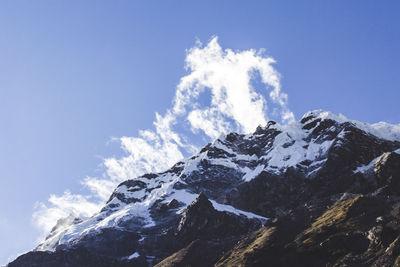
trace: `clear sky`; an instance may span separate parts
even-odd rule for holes
[[[0,264],[22,252],[32,249],[41,233],[31,218],[40,203],[46,203],[51,194],[61,195],[68,189],[77,195],[86,191],[80,182],[86,177],[98,177],[104,175],[103,158],[119,158],[124,154],[118,142],[110,142],[112,137],[137,136],[139,130],[152,128],[156,112],[163,114],[169,109],[181,78],[189,73],[184,67],[188,49],[195,47],[197,39],[205,45],[216,35],[221,48],[236,51],[265,48],[264,57],[272,57],[277,61],[273,66],[281,75],[281,90],[288,95],[288,107],[298,120],[307,110],[324,109],[343,114],[350,118],[368,122],[386,121],[392,123],[400,123],[399,101],[400,67],[400,1],[195,1],[98,1],[24,1],[0,0],[0,241]]]

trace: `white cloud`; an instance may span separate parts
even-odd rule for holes
[[[107,200],[110,196],[110,192],[112,192],[115,188],[115,182],[114,182],[109,179],[100,179],[96,177],[86,177],[81,183],[89,189],[93,194],[93,195],[99,199],[103,200]]]
[[[252,49],[243,51],[234,51],[230,49],[222,49],[218,42],[218,38],[214,36],[205,47],[199,42],[192,48],[187,51],[185,66],[188,72],[186,76],[182,77],[177,87],[172,107],[162,115],[156,113],[156,118],[154,122],[154,130],[140,130],[138,137],[120,137],[121,148],[126,152],[126,156],[119,158],[108,158],[104,160],[106,175],[102,178],[87,178],[82,182],[92,193],[86,196],[71,194],[68,190],[61,196],[50,195],[48,204],[39,203],[33,217],[36,225],[45,232],[49,232],[59,218],[67,216],[72,213],[78,216],[89,216],[99,210],[117,184],[125,180],[134,178],[145,173],[163,171],[187,155],[195,152],[198,148],[194,146],[191,137],[184,133],[189,131],[193,136],[201,137],[210,140],[230,131],[236,131],[244,133],[253,132],[258,125],[265,125],[272,113],[268,110],[278,111],[281,122],[286,123],[294,120],[294,115],[288,108],[288,96],[281,91],[280,80],[280,74],[273,68],[274,59],[263,54],[263,50],[257,51]],[[258,77],[262,88],[253,88],[252,81]],[[204,95],[209,96],[209,103],[205,103],[200,99]]]
[[[259,125],[266,125],[267,115],[267,100],[263,94],[258,93],[251,85],[251,80],[258,72],[266,89],[273,88],[269,94],[271,101],[279,106],[282,111],[282,121],[287,122],[294,121],[294,115],[287,107],[287,95],[281,92],[279,74],[273,67],[274,59],[263,56],[261,52],[253,50],[239,51],[235,52],[230,49],[223,50],[219,44],[216,36],[204,47],[199,45],[189,50],[186,59],[186,67],[190,72],[187,76],[183,77],[177,88],[174,104],[173,111],[176,116],[184,116],[187,111],[206,90],[211,94],[211,102],[207,108],[203,109],[194,108],[187,118],[194,129],[200,129],[211,138],[217,136],[228,129],[235,129],[240,132],[251,132]],[[232,119],[234,123],[229,128],[225,125],[227,121],[224,117]]]
[[[223,119],[223,115],[215,108],[203,109],[205,110],[197,109],[193,110],[189,112],[187,118],[190,122],[192,129],[192,131],[196,132],[200,129],[208,136],[213,139],[217,138],[221,133],[226,133],[232,131],[230,123]]]
[[[72,214],[77,217],[82,217],[82,218],[90,216],[99,210],[104,203],[99,201],[95,202],[88,199],[90,198],[86,196],[71,194],[67,189],[62,196],[51,195],[47,202],[49,202],[47,205],[43,203],[36,203],[35,207],[36,211],[34,213],[32,218],[36,226],[42,231],[42,236],[39,238],[43,238],[54,227],[56,223],[60,218],[64,218]]]

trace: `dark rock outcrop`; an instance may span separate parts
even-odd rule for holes
[[[238,216],[231,213],[215,210],[212,204],[202,192],[196,200],[189,205],[185,210],[182,215],[176,234],[181,241],[190,241],[198,239],[222,241],[221,240],[231,241],[229,240],[237,241],[238,237],[242,236],[250,231],[254,230],[261,226],[260,222],[248,219],[244,216]]]
[[[265,226],[242,241],[232,250],[221,258],[216,265],[221,266],[399,266],[400,260],[400,196],[396,190],[388,190],[383,194],[381,189],[393,187],[392,180],[388,179],[396,172],[400,159],[397,155],[391,156],[384,153],[377,161],[375,165],[376,178],[382,187],[376,190],[379,194],[372,192],[366,195],[345,193],[338,199],[334,196],[330,199],[317,199],[318,207],[313,211],[299,208],[290,215],[282,216],[268,222]],[[321,214],[314,219],[315,214]],[[325,204],[329,208],[322,208]]]
[[[399,194],[400,192],[400,155],[396,153],[392,152],[387,152],[378,158],[374,165],[374,172],[377,179],[377,183],[379,187],[388,186],[391,192]]]

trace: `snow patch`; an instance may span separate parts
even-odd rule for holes
[[[356,168],[357,169],[352,172],[354,173],[361,173],[363,174],[367,172],[373,168],[375,163],[378,159],[381,156],[377,156],[379,157],[374,158],[371,162],[365,165],[362,165]]]
[[[237,153],[235,152],[231,149],[226,146],[227,145],[222,144],[222,142],[218,139],[212,144],[214,147],[227,152],[227,153],[235,155]]]
[[[250,212],[246,212],[235,208],[229,205],[220,204],[213,200],[210,200],[210,201],[215,209],[218,211],[225,211],[240,216],[242,215],[248,217],[246,218],[254,219],[258,219],[262,221],[263,223],[269,219],[270,218],[263,217]]]
[[[137,258],[141,255],[137,252],[134,252],[134,253],[128,256],[127,259],[130,260],[136,258]]]
[[[244,170],[245,174],[242,179],[247,182],[248,182],[253,179],[257,176],[264,170],[265,166],[265,165],[260,164],[254,169],[249,169],[247,166]]]
[[[278,135],[276,136],[272,147],[262,158],[267,160],[268,164],[267,169],[272,172],[278,172],[289,167],[294,167],[304,161],[315,161],[323,158],[331,147],[335,139],[325,141],[321,143],[316,140],[312,140],[306,143],[305,139],[308,135],[308,131],[302,129],[302,124],[298,123],[294,123],[284,126],[278,125],[276,126],[278,130],[283,131]]]
[[[163,203],[167,203],[173,199],[175,199],[180,202],[182,202],[187,206],[190,204],[197,198],[198,194],[194,194],[189,192],[185,190],[174,190],[163,202]]]

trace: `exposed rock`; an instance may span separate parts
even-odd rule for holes
[[[147,174],[123,182],[115,190],[101,211],[86,219],[67,218],[60,221],[47,238],[36,250],[19,257],[8,266],[154,266],[199,266],[259,266],[400,266],[399,250],[400,222],[400,156],[392,151],[400,149],[399,134],[388,126],[386,133],[370,125],[348,120],[340,116],[320,111],[308,112],[298,123],[286,127],[270,121],[266,127],[259,126],[254,133],[246,135],[231,133],[208,144],[198,153],[187,159],[176,164],[164,172]],[[270,218],[262,228],[263,217]]]
[[[220,246],[219,246],[213,242],[201,240],[197,239],[189,244],[188,246],[182,249],[155,265],[155,267],[188,267],[186,266],[197,267],[212,266],[215,261],[217,260],[220,253]]]
[[[214,209],[212,204],[202,192],[196,200],[189,205],[184,211],[176,233],[179,239],[187,241],[198,239],[213,240],[211,239],[220,240],[226,239],[233,240],[242,235],[256,229],[261,226],[260,221],[247,219],[245,216],[239,216],[231,214],[232,213],[218,211]]]
[[[400,191],[400,155],[396,153],[392,152],[387,152],[378,158],[374,165],[374,171],[378,182],[378,186],[382,187],[383,186],[388,186],[390,191],[399,195]]]

